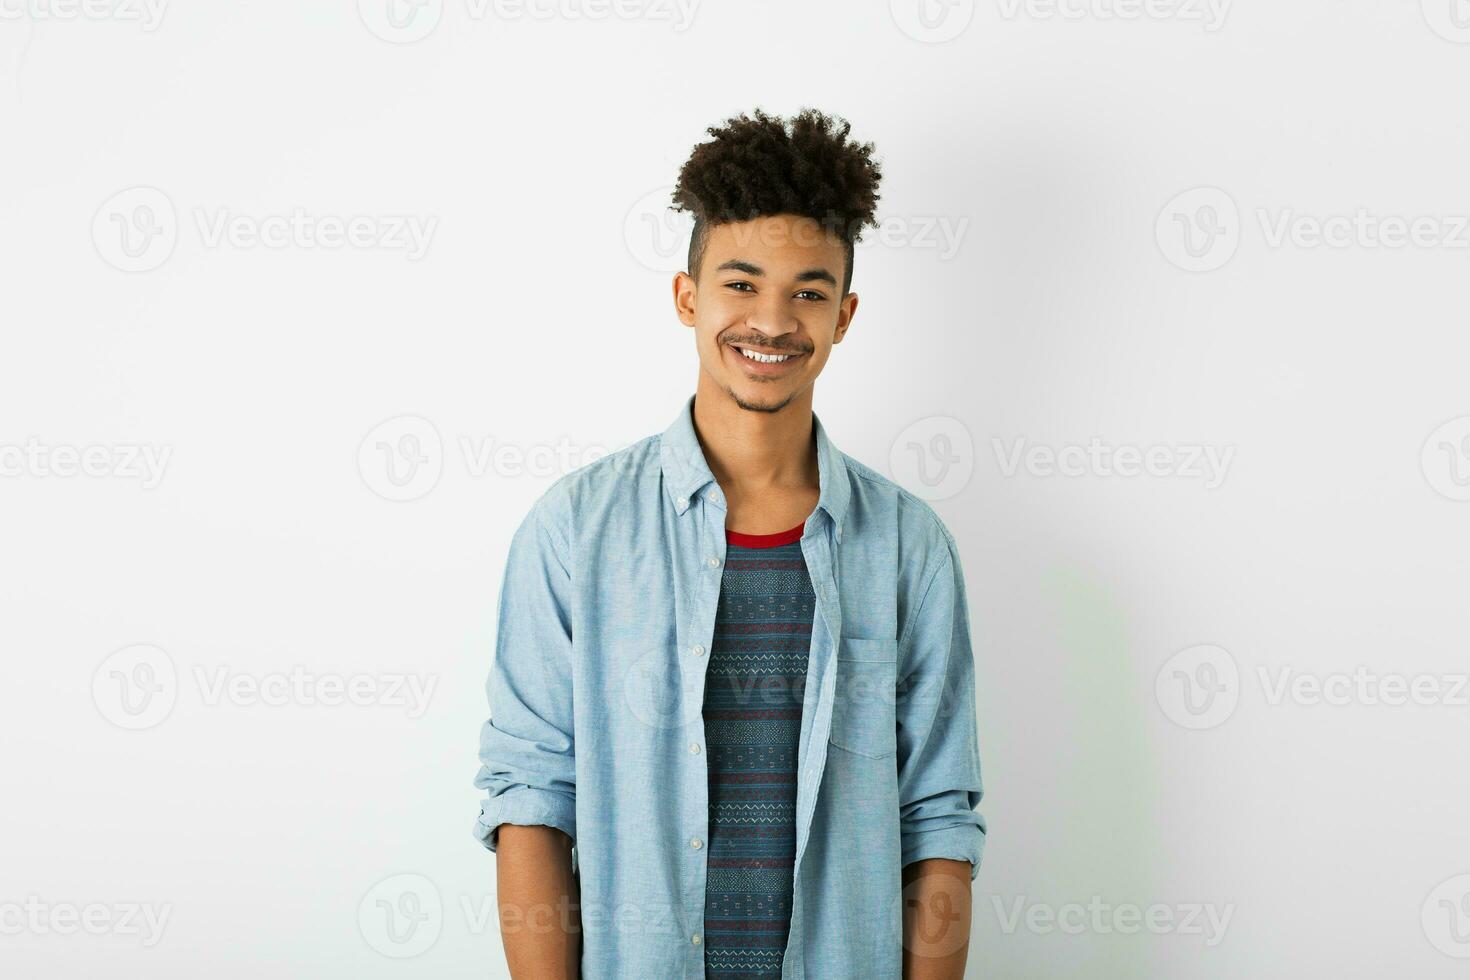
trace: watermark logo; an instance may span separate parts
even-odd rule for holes
[[[1025,896],[1018,896],[1008,904],[999,896],[991,896],[991,903],[1002,932],[1010,936],[1023,929],[1033,935],[1049,935],[1060,933],[1066,935],[1133,935],[1146,931],[1155,935],[1201,936],[1204,946],[1212,948],[1222,942],[1236,908],[1233,902],[1222,906],[1212,903],[1147,904],[1123,903],[1113,904],[1094,894],[1087,903],[1071,902],[1057,905],[1031,901]]]
[[[276,250],[291,248],[336,250],[345,247],[361,250],[400,251],[410,261],[418,261],[426,255],[438,224],[438,217],[407,214],[355,215],[347,217],[331,214],[313,214],[297,206],[289,213],[258,215],[236,213],[224,208],[213,209],[195,208],[192,213],[201,242],[206,248],[215,249],[227,246],[240,251],[260,247]]]
[[[173,452],[173,447],[135,444],[99,444],[81,445],[44,443],[31,436],[24,444],[0,444],[0,478],[69,478],[78,476],[137,480],[143,490],[155,489],[160,485]]]
[[[442,931],[444,918],[440,892],[434,883],[425,876],[417,874],[397,874],[384,879],[372,887],[363,897],[358,907],[358,921],[360,933],[371,948],[384,956],[397,959],[416,957],[429,950],[438,940]]]
[[[693,677],[686,674],[663,646],[652,646],[628,666],[623,679],[623,698],[631,715],[646,726],[657,730],[680,729],[691,724],[700,716],[702,709],[701,699],[694,696]],[[702,644],[683,651],[689,659],[702,671],[708,662],[710,651]],[[690,684],[688,696],[685,689]]]
[[[1470,874],[1461,874],[1448,879],[1435,887],[1425,899],[1421,912],[1421,924],[1426,937],[1436,950],[1448,956],[1459,959],[1470,958]]]
[[[965,216],[923,215],[892,215],[881,220],[878,227],[865,234],[853,247],[859,251],[875,247],[895,249],[933,250],[940,261],[948,261],[958,254],[970,225],[970,219]]]
[[[23,902],[0,902],[0,935],[74,935],[80,932],[98,936],[109,935],[140,939],[140,944],[146,948],[153,948],[160,942],[174,907],[172,903],[161,904],[124,902],[118,903],[93,902],[82,904],[70,902],[48,902],[32,894]]]
[[[1335,672],[1324,674],[1300,673],[1288,666],[1278,669],[1274,678],[1266,666],[1258,666],[1257,674],[1267,705],[1274,706],[1289,703],[1305,706],[1402,706],[1410,704],[1424,706],[1470,707],[1470,674],[1407,674],[1394,672],[1381,674],[1359,664],[1353,672]]]
[[[288,213],[248,214],[221,208],[193,207],[189,212],[200,246],[206,249],[337,250],[342,248],[402,252],[409,261],[418,261],[426,255],[438,226],[438,217],[407,214],[350,215],[318,214],[297,206]],[[158,268],[171,257],[181,233],[181,223],[170,198],[157,188],[140,186],[121,191],[102,204],[94,215],[92,226],[93,244],[105,262],[125,272],[145,272]]]
[[[974,18],[976,7],[975,0],[890,0],[890,13],[895,23],[904,34],[918,42],[934,44],[946,42],[957,38],[967,30]]]
[[[264,706],[399,708],[413,721],[427,713],[439,676],[389,672],[345,674],[311,672],[299,664],[289,670],[251,674],[220,665],[210,668],[195,663],[189,675],[200,704],[210,709],[226,705],[244,708]],[[95,672],[92,683],[93,701],[103,718],[129,731],[156,727],[170,716],[179,698],[182,678],[169,654],[155,645],[139,644],[112,653]]]
[[[961,420],[948,416],[931,416],[915,421],[898,434],[890,448],[889,467],[894,480],[928,502],[952,498],[967,486],[973,474],[975,462],[974,444],[969,430]]]
[[[1399,249],[1408,246],[1424,249],[1464,250],[1470,247],[1470,216],[1460,215],[1425,216],[1381,215],[1360,207],[1351,214],[1342,213],[1324,216],[1299,213],[1293,208],[1281,208],[1274,216],[1268,208],[1257,208],[1255,213],[1268,248],[1280,249],[1290,245],[1302,249],[1328,248],[1339,249]]]
[[[529,21],[606,21],[670,22],[675,33],[683,33],[692,26],[700,0],[465,0],[461,14],[474,24],[490,19],[502,22]],[[359,15],[366,28],[375,36],[390,43],[407,44],[422,40],[437,28],[443,16],[444,0],[358,0]]]
[[[685,270],[693,225],[693,217],[687,211],[674,211],[671,205],[673,186],[667,186],[649,192],[635,202],[624,217],[624,241],[629,252],[638,263],[651,271],[665,273],[688,271],[693,275],[696,270]]]
[[[992,438],[992,447],[1003,477],[1014,478],[1023,470],[1033,477],[1043,478],[1058,475],[1069,477],[1142,477],[1200,479],[1205,489],[1214,490],[1224,483],[1237,447],[1187,444],[1141,447],[1129,445],[1111,446],[1094,436],[1086,445],[1074,444],[1057,447],[1029,443],[1024,438],[1016,439],[1009,447],[999,438]]]
[[[358,445],[358,470],[365,486],[376,495],[394,503],[421,499],[436,488],[446,468],[453,466],[472,479],[496,478],[513,479],[554,479],[616,453],[613,449],[599,443],[578,443],[564,436],[554,441],[518,443],[491,435],[458,433],[451,443],[442,439],[438,429],[430,420],[414,415],[403,415],[379,423]],[[629,453],[609,461],[607,465],[626,468],[632,464]]]
[[[216,666],[212,670],[194,664],[192,675],[203,705],[211,708],[226,704],[240,707],[268,706],[333,707],[345,706],[402,708],[409,719],[418,720],[428,710],[438,679],[437,675],[408,674],[392,672],[343,675],[332,673],[314,673],[297,664],[291,670],[256,674],[237,672],[226,666]]]
[[[0,4],[0,20],[18,20],[26,18],[36,22],[85,20],[90,21],[115,21],[139,24],[144,32],[152,32],[160,26],[169,0],[3,0]]]
[[[1460,44],[1470,43],[1470,0],[1421,0],[1421,6],[1424,18],[1433,31],[1446,40]]]
[[[1233,0],[998,0],[1002,18],[1013,21],[1023,15],[1031,19],[1047,21],[1058,19],[1073,21],[1086,20],[1109,21],[1171,21],[1200,24],[1205,32],[1215,33],[1224,26]]]
[[[358,451],[358,466],[361,477],[370,490],[385,500],[403,502],[419,499],[433,490],[440,480],[443,468],[443,444],[437,429],[430,421],[419,416],[405,415],[383,421],[363,438]]]
[[[1157,217],[1155,230],[1158,247],[1166,259],[1178,268],[1191,272],[1205,272],[1220,269],[1233,258],[1239,246],[1241,235],[1239,210],[1233,198],[1227,192],[1215,187],[1199,187],[1179,194],[1166,204]]]
[[[443,0],[358,0],[359,15],[366,28],[375,36],[390,43],[405,44],[421,40],[434,31],[441,19],[443,11]]]
[[[1198,730],[1213,728],[1225,722],[1234,712],[1239,701],[1241,684],[1238,666],[1233,656],[1220,646],[1205,644],[1181,650],[1169,658],[1158,672],[1155,684],[1156,699],[1165,716],[1171,721],[1187,729]]]
[[[1463,416],[1447,422],[1435,429],[1425,441],[1421,454],[1421,470],[1430,487],[1446,498],[1461,502],[1470,501],[1470,416]]]
[[[942,959],[952,955],[970,941],[970,930],[959,910],[968,907],[970,896],[970,882],[948,874],[937,874],[917,878],[904,886],[901,893],[904,927],[901,941],[904,949],[922,958]]]
[[[165,193],[155,187],[137,186],[117,192],[97,209],[92,222],[92,239],[97,252],[107,263],[124,272],[146,272],[161,266],[172,254],[178,239],[178,220],[172,202]]]
[[[172,660],[163,649],[149,644],[138,644],[118,650],[107,657],[94,673],[92,684],[92,697],[98,710],[106,720],[124,729],[141,730],[157,726],[169,716],[176,704],[178,692],[178,675]]]

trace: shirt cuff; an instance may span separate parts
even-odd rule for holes
[[[973,824],[907,834],[902,837],[901,852],[901,867],[916,861],[933,858],[969,861],[971,865],[970,881],[975,881],[981,862],[986,834]]]
[[[533,826],[546,826],[561,830],[575,843],[575,800],[561,793],[532,788],[511,791],[482,801],[480,814],[475,823],[474,834],[487,849],[493,852],[497,850],[499,825],[506,824]]]

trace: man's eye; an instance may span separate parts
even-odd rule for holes
[[[826,297],[822,294],[818,292],[810,290],[805,290],[797,294],[799,296],[809,300],[818,302],[823,301]]]
[[[739,291],[753,291],[753,287],[748,282],[740,281],[726,283],[727,287]]]

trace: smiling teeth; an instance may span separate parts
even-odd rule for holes
[[[746,349],[737,347],[736,349],[742,354],[748,358],[761,363],[778,363],[790,359],[793,355],[769,355],[751,351]]]

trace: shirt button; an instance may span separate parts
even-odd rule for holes
[[[691,753],[695,754],[699,754],[701,750],[698,742],[690,743],[690,749]]]
[[[720,563],[719,559],[714,557],[707,558],[707,564],[711,567],[717,567]]]
[[[692,848],[697,850],[702,847],[702,842],[698,837],[691,839],[690,844]]]
[[[687,498],[683,497],[679,497],[677,501],[677,505],[682,508],[686,506],[688,502]]]
[[[698,934],[696,934],[691,937],[692,944],[696,946],[700,945],[701,941],[701,936]]]
[[[696,656],[700,656],[704,654],[705,648],[701,645],[695,645],[692,649],[692,653]]]

